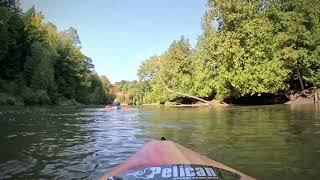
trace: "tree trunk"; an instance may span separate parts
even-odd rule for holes
[[[298,69],[297,68],[297,73],[299,81],[301,86],[301,90],[303,91],[304,90],[304,86],[301,75]]]
[[[315,93],[315,99],[314,100],[315,104],[319,103],[320,102],[319,99],[320,94],[318,88]]]

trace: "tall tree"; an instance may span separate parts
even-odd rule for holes
[[[1,7],[0,5],[0,61],[1,65],[3,61],[6,57],[8,52],[8,44],[9,38],[8,29],[9,13],[6,7]],[[2,71],[5,69],[1,68],[1,72]],[[0,66],[3,67],[5,66]]]
[[[81,48],[82,44],[81,46],[81,41],[79,37],[78,33],[76,29],[72,27],[70,27],[70,28],[63,32],[64,33],[64,37],[72,41],[70,42],[73,42],[73,45],[77,48]]]

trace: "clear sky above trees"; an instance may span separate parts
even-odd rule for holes
[[[53,22],[57,26],[59,30],[64,30],[72,26],[76,28],[81,39],[82,47],[82,51],[87,55],[92,58],[97,72],[101,75],[106,75],[113,82],[123,80],[132,80],[137,79],[136,74],[140,63],[148,57],[154,54],[160,54],[166,50],[173,39],[177,39],[182,35],[190,39],[190,43],[194,45],[198,36],[201,34],[201,19],[206,9],[206,0],[194,0],[190,1],[172,0],[141,0],[137,1],[127,0],[95,0],[85,1],[71,0],[57,0],[53,1],[47,0],[22,0],[21,4],[24,11],[35,5],[36,9],[42,12],[45,17],[45,21]]]

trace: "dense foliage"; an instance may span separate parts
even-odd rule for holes
[[[221,101],[251,96],[259,96],[263,94],[280,94],[288,90],[302,90],[306,88],[320,86],[320,0],[241,0],[237,1],[219,0],[208,0],[208,9],[204,16],[202,25],[204,33],[199,37],[196,47],[192,48],[187,40],[183,37],[179,40],[173,42],[163,54],[150,57],[142,63],[138,72],[141,82],[131,82],[131,84],[140,84],[139,98],[145,103],[155,102],[174,101],[181,99],[178,95],[167,91],[166,87],[174,91],[208,99],[214,98]],[[140,93],[142,86],[144,91]]]
[[[44,23],[42,14],[37,12],[32,8],[23,14],[14,0],[0,0],[0,104],[13,104],[21,102],[27,104],[58,104],[69,99],[88,104],[105,103],[111,101],[112,94],[116,94],[119,101],[133,104],[175,102],[194,102],[189,97],[199,97],[205,100],[216,99],[220,101],[227,101],[247,97],[283,94],[289,90],[301,90],[307,88],[320,86],[320,0],[240,0],[236,1],[222,0],[208,0],[208,8],[202,20],[203,33],[199,36],[197,44],[193,48],[187,39],[183,37],[174,41],[164,53],[152,56],[143,62],[138,71],[139,81],[128,82],[124,80],[112,86],[106,77],[99,77],[94,71],[92,60],[81,52],[81,42],[76,29],[72,28],[61,32],[51,23]]]
[[[121,102],[124,103],[131,105],[140,105],[146,102],[145,98],[147,98],[146,92],[150,91],[147,89],[148,87],[146,82],[133,81],[131,82],[123,80],[122,81],[115,83],[113,86],[111,94],[115,94],[116,95],[116,99]]]
[[[60,104],[69,100],[80,102],[86,104],[99,104],[111,101],[111,96],[109,90],[110,82],[105,76],[99,77],[95,72],[92,60],[81,52],[81,42],[76,30],[72,27],[60,33],[52,23],[45,23],[43,15],[37,12],[32,8],[23,14],[14,0],[1,0],[0,4],[0,104],[55,104]]]

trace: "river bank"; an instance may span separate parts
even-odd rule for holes
[[[288,91],[285,93],[276,95],[274,94],[261,94],[253,96],[243,97],[237,99],[229,100],[226,102],[219,102],[215,101],[211,104],[209,105],[215,106],[219,106],[242,105],[262,105],[285,104],[312,104],[319,103],[319,98],[315,97],[320,95],[320,88],[310,88],[302,91]],[[175,102],[166,102],[164,103],[155,103],[141,104],[144,106],[157,106],[180,107],[196,107],[209,106],[208,104],[200,103],[202,102],[197,102],[190,104],[186,104]]]
[[[215,101],[210,105],[199,102],[189,103],[191,104],[175,102],[154,103],[150,103],[140,104],[143,106],[155,106],[178,107],[192,107],[215,106],[219,106],[242,105],[261,105],[284,104],[315,104],[316,100],[318,103],[320,98],[316,99],[316,94],[320,95],[320,88],[311,88],[301,91],[288,91],[281,95],[268,94],[244,97],[234,100],[230,100],[226,102],[219,102]],[[0,93],[0,106],[29,106],[29,104],[25,102],[22,97],[16,97],[6,93]],[[55,104],[51,104],[57,106],[86,106],[86,104],[81,103],[74,99],[60,98]],[[127,106],[131,104],[123,102],[120,104],[123,106]],[[47,106],[49,104],[42,104]],[[102,105],[100,104],[94,104],[97,105]]]
[[[310,88],[302,91],[292,92],[289,95],[289,101],[284,104],[314,104],[319,103],[320,89],[320,88]]]
[[[50,105],[57,106],[85,106],[86,104],[76,101],[78,100],[72,99],[68,99],[63,97],[58,99],[55,103],[50,103],[40,104],[42,103],[34,104],[28,104],[23,97],[18,96],[14,96],[10,94],[6,93],[0,93],[0,106],[46,106]],[[33,101],[35,101],[34,99]],[[39,100],[38,101],[39,103]]]

